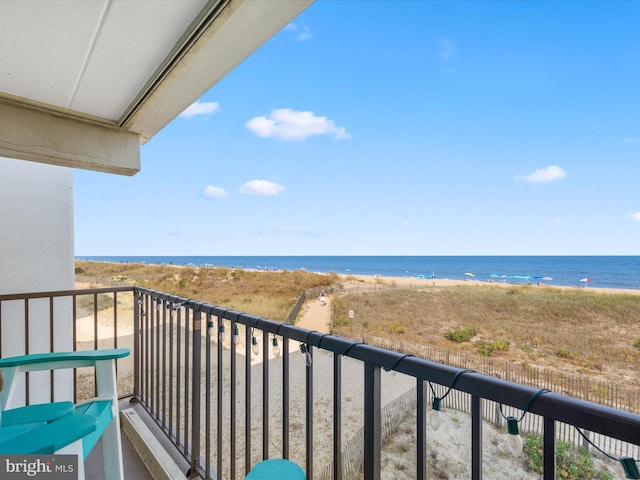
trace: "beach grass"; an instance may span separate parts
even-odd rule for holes
[[[640,323],[640,295],[629,293],[525,285],[499,286],[475,282],[461,285],[414,288],[404,288],[400,285],[375,291],[341,292],[340,286],[355,278],[298,271],[247,271],[242,269],[113,263],[76,261],[77,278],[117,279],[119,283],[137,285],[280,321],[285,319],[304,289],[333,285],[334,333],[341,335],[360,334],[418,343],[481,357],[498,357],[523,364],[587,375],[599,380],[618,381],[631,387],[640,387],[640,379],[636,374],[640,360],[640,334],[636,328]],[[373,283],[382,287],[390,287],[377,277]],[[349,318],[349,310],[355,311],[354,319]]]
[[[105,279],[121,283],[141,286],[187,298],[222,306],[226,308],[272,319],[278,321],[284,321],[304,289],[328,286],[338,281],[338,276],[334,274],[325,275],[302,271],[249,271],[241,269],[204,267],[178,267],[170,265],[157,265],[76,261],[76,276],[97,283],[104,283]]]
[[[362,334],[412,342],[458,351],[462,350],[472,355],[501,357],[514,361],[595,376],[611,381],[622,380],[635,386],[640,386],[636,376],[640,353],[640,336],[636,328],[640,323],[640,296],[620,293],[607,293],[578,289],[563,289],[534,286],[517,286],[502,288],[475,284],[471,286],[457,286],[419,289],[397,289],[344,295],[334,299],[333,304],[335,309],[334,332],[339,335]],[[354,320],[349,319],[349,310],[354,312]]]

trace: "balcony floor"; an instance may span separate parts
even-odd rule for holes
[[[125,480],[152,480],[153,478],[148,471],[131,443],[125,435],[122,435],[122,443]],[[103,471],[102,450],[99,443],[92,451],[85,463],[85,475],[86,479],[100,479],[104,478]]]
[[[121,432],[123,454],[124,474],[125,480],[153,480],[154,478],[150,473],[131,442],[125,433]],[[153,423],[143,408],[138,405],[131,405],[128,398],[120,402],[119,408],[122,410],[129,408],[134,408],[136,412],[142,418],[149,429],[173,460],[178,466],[182,472],[187,472],[189,466],[172,445]],[[104,479],[102,449],[99,442],[94,448],[85,462],[85,475],[86,479]]]

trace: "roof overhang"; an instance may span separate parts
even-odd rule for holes
[[[139,145],[146,142],[314,1],[306,0],[97,0],[90,2],[75,0],[39,0],[31,2],[0,2],[0,156],[128,175],[132,175],[140,169]]]

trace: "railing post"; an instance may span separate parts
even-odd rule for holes
[[[247,475],[251,469],[251,435],[252,431],[251,418],[251,405],[252,395],[251,391],[252,379],[251,368],[252,346],[252,341],[251,328],[246,325],[245,332],[245,475]]]
[[[201,313],[199,309],[193,311],[192,324],[192,344],[193,348],[192,355],[192,395],[191,424],[192,428],[191,443],[191,466],[190,471],[193,476],[199,467],[200,447],[200,423],[201,373]]]
[[[482,408],[482,398],[474,394],[471,398],[472,430],[472,480],[482,480],[482,423],[483,419]]]
[[[263,367],[262,390],[263,390],[262,407],[263,418],[262,419],[263,425],[262,430],[262,456],[263,460],[269,459],[269,336],[267,331],[263,329],[262,336],[263,344],[262,348],[263,362],[262,367]]]
[[[230,363],[230,386],[231,390],[230,395],[231,399],[230,410],[230,463],[230,479],[236,479],[236,434],[237,430],[236,425],[236,419],[237,409],[236,404],[237,400],[236,385],[236,379],[237,375],[236,370],[237,366],[236,349],[236,343],[235,330],[237,327],[236,320],[231,321]]]
[[[160,298],[156,298],[154,310],[155,320],[155,328],[154,328],[156,337],[155,356],[155,364],[154,368],[155,372],[155,395],[156,417],[159,421],[162,415],[161,404],[161,396],[160,391],[162,388],[161,384],[160,367],[162,333],[161,324],[161,302]]]
[[[140,311],[142,307],[141,302],[142,304],[141,296],[137,288],[134,292],[134,332],[133,343],[134,347],[133,368],[134,398],[140,398],[140,388],[139,384],[140,366],[142,360],[140,346],[140,336],[141,332],[140,323]],[[74,325],[75,323],[75,296],[74,298]],[[74,337],[76,331],[75,324],[74,326]],[[74,350],[76,343],[74,338]]]
[[[204,373],[205,377],[204,396],[204,400],[205,404],[204,409],[204,428],[207,433],[205,436],[204,449],[205,450],[204,457],[206,459],[204,467],[205,473],[205,478],[210,478],[211,458],[211,440],[212,436],[211,417],[211,401],[212,397],[211,382],[211,371],[212,367],[211,352],[211,348],[213,325],[210,311],[206,316],[205,350]],[[217,428],[218,438],[215,444],[220,445],[219,429]],[[215,471],[220,471],[219,464]],[[216,458],[220,458],[218,455]]]
[[[150,343],[151,335],[149,309],[150,311],[150,296],[147,295],[143,297],[142,312],[142,317],[141,322],[144,322],[144,348],[144,355],[145,365],[141,372],[144,377],[143,384],[144,382],[144,401],[151,408],[149,380],[151,376]]]
[[[343,471],[341,432],[342,427],[341,414],[341,399],[342,391],[341,387],[342,379],[342,356],[336,353],[334,354],[333,375],[334,386],[333,391],[334,414],[333,425],[333,433],[334,437],[333,446],[333,480],[342,480],[342,469]]]
[[[166,406],[167,397],[166,395],[167,387],[166,389],[167,377],[166,370],[167,348],[167,307],[169,300],[165,298],[164,302],[162,304],[162,370],[161,374],[162,378],[162,404],[161,408],[163,421],[162,425],[164,429],[167,425]]]
[[[381,424],[381,372],[380,367],[370,363],[365,363],[364,384],[364,480],[380,480]]]
[[[224,323],[223,315],[219,314],[216,319],[213,330],[217,338],[216,342],[217,348],[217,403],[216,407],[217,411],[216,423],[217,445],[216,458],[217,456],[216,478],[221,478],[223,467],[223,409],[224,389],[223,391],[224,376],[223,351],[224,347],[223,342],[223,333],[221,330]],[[207,396],[211,397],[211,392],[207,389]],[[211,338],[208,338],[207,345],[211,344]],[[207,381],[210,385],[211,380],[208,375]],[[236,461],[232,456],[232,464]],[[233,332],[231,329],[231,337],[233,337]],[[213,322],[214,318],[212,315],[211,319]],[[207,466],[209,463],[207,456]]]
[[[544,417],[543,449],[544,461],[543,474],[545,480],[551,480],[555,479],[556,458],[555,447],[555,422],[553,418]]]
[[[417,379],[416,394],[417,392],[416,408],[416,435],[417,461],[416,480],[425,480],[427,476],[426,447],[426,423],[425,388],[424,380],[419,378]]]
[[[313,363],[306,366],[306,435],[306,476],[309,480],[313,478]],[[308,353],[312,356],[312,347],[308,345]]]
[[[289,363],[290,359],[289,354],[289,339],[283,336],[282,340],[283,344],[282,349],[283,367],[282,402],[283,420],[282,427],[283,447],[282,445],[283,458],[289,459],[290,446],[289,437],[290,413],[289,400],[290,396],[289,391]]]

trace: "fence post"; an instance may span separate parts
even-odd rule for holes
[[[588,378],[585,379],[584,395],[584,399],[585,401],[589,401],[589,385]]]
[[[588,440],[590,437],[590,432],[586,430],[583,430],[584,437],[581,439],[583,440],[582,445],[588,453],[590,445]]]

